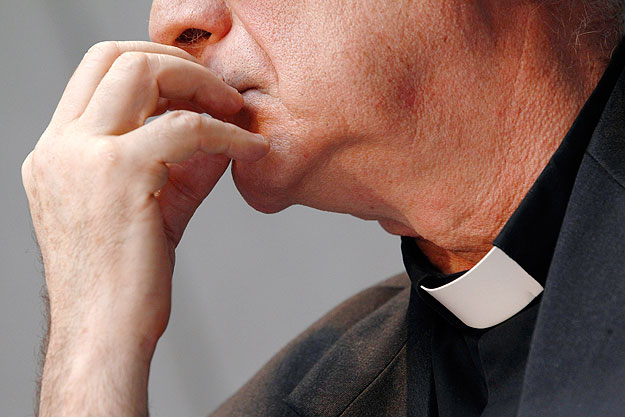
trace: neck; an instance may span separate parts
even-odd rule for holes
[[[424,152],[437,162],[421,172],[419,177],[406,183],[396,201],[401,215],[391,219],[380,220],[381,226],[391,233],[415,237],[420,248],[433,264],[446,274],[472,268],[490,249],[493,241],[539,175],[558,146],[607,65],[605,49],[593,47],[593,39],[587,39],[575,47],[568,38],[554,33],[548,14],[540,10],[524,12],[525,25],[514,24],[515,32],[502,20],[501,32],[495,31],[493,36],[506,36],[501,39],[493,39],[476,28],[478,42],[491,50],[472,53],[490,58],[468,63],[459,59],[459,69],[450,68],[446,73],[461,74],[466,79],[443,79],[440,84],[433,83],[439,97],[451,97],[453,102],[432,103],[428,113],[417,115],[421,125],[437,126],[435,135],[415,129],[423,138],[434,137],[429,150],[426,142]],[[436,105],[458,110],[458,114],[436,111]],[[451,89],[447,91],[444,82],[463,93],[463,97],[457,97]],[[445,119],[435,120],[441,114],[446,115]],[[467,78],[467,67],[473,73]],[[483,88],[474,87],[477,80]]]

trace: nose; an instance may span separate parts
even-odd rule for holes
[[[214,43],[226,36],[232,27],[232,15],[229,8],[223,0],[154,0],[151,9],[149,30],[151,41],[159,43],[180,47],[198,58],[207,44]]]

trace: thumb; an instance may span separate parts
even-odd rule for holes
[[[208,154],[201,152],[197,152],[189,159],[179,163],[169,164],[168,180],[156,197],[160,205],[165,232],[173,245],[173,247],[177,246],[181,239],[184,231],[195,211],[212,190],[227,168],[230,161],[228,157],[221,155]]]

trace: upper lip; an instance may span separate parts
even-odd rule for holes
[[[247,91],[254,89],[256,88],[254,87],[237,88],[235,87],[238,91],[241,95],[242,94]]]
[[[227,76],[222,75],[221,77],[224,82],[237,90],[241,94],[246,91],[252,89],[257,88],[251,82],[235,75]]]

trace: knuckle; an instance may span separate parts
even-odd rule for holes
[[[113,138],[107,137],[102,137],[96,139],[92,147],[90,147],[90,155],[91,163],[94,163],[99,166],[106,165],[111,166],[116,165],[119,163],[121,155],[121,150],[119,149],[119,145]]]
[[[129,51],[121,54],[115,61],[114,66],[116,69],[120,69],[126,71],[135,72],[145,72],[148,64],[146,56],[144,53],[133,51]]]
[[[95,44],[91,46],[85,55],[86,58],[96,57],[99,59],[106,57],[119,56],[120,52],[117,42],[113,41],[104,41]]]
[[[178,110],[170,113],[171,123],[176,127],[183,128],[187,131],[198,133],[203,130],[204,122],[204,117],[196,113],[182,110]]]
[[[55,158],[51,158],[45,146],[43,146],[38,143],[35,147],[25,158],[21,166],[21,175],[23,187],[26,191],[28,196],[32,193],[39,187],[41,182],[46,180],[50,173],[51,160]]]
[[[225,123],[224,126],[226,135],[229,137],[233,137],[238,136],[239,130],[235,125],[229,123]]]
[[[30,152],[26,157],[23,162],[21,166],[21,175],[23,184],[25,189],[29,189],[32,172],[32,156],[33,152]]]

